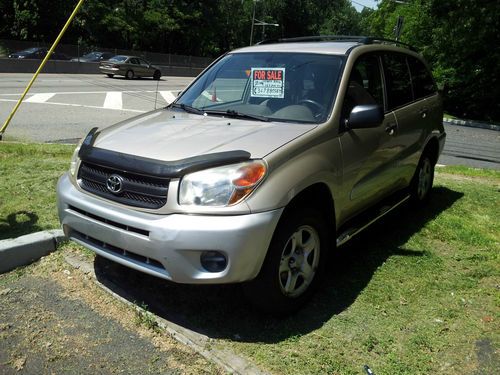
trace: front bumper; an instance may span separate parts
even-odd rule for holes
[[[78,190],[71,182],[69,177],[67,173],[60,178],[57,187],[57,192],[59,216],[65,235],[69,238],[104,257],[139,271],[176,282],[197,284],[208,283],[235,283],[253,279],[259,273],[273,234],[283,209],[251,214],[226,216],[192,215],[178,214],[160,215],[136,211],[132,209],[123,208]],[[222,272],[209,272],[202,267],[200,260],[201,252],[213,249],[222,253],[227,257],[227,266]]]

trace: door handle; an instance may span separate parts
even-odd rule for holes
[[[425,119],[426,118],[428,113],[428,109],[426,108],[421,108],[419,112],[421,116],[421,118]]]
[[[386,132],[390,135],[394,135],[395,131],[397,127],[398,126],[394,123],[390,123],[392,124],[387,125],[385,129]]]

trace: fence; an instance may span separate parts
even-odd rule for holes
[[[157,53],[156,52],[127,50],[108,48],[94,47],[90,49],[81,45],[77,45],[59,44],[56,51],[64,54],[72,58],[80,57],[87,53],[92,51],[109,52],[115,54],[140,56],[153,64],[165,66],[200,68],[204,68],[210,64],[213,60],[212,58],[181,55]],[[37,42],[0,39],[0,57],[7,57],[10,53],[26,49],[32,47],[44,47],[48,48],[51,46],[45,43]]]

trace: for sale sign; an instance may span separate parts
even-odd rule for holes
[[[251,68],[251,97],[277,98],[284,98],[285,78],[285,68]]]

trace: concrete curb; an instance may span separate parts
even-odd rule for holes
[[[1,240],[0,243],[0,274],[11,270],[17,267],[29,264],[50,253],[56,250],[57,244],[63,241],[65,237],[62,230],[47,230],[26,235],[11,239]]]
[[[500,125],[478,122],[469,120],[453,119],[445,117],[443,117],[443,122],[447,124],[463,126],[477,128],[487,129],[491,130],[500,131]]]

